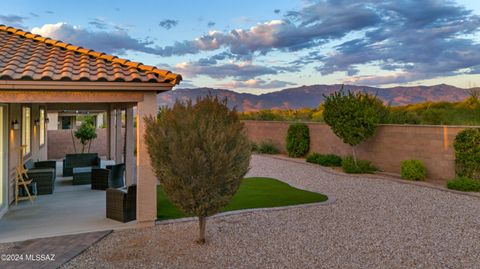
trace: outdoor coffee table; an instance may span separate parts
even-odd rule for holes
[[[76,167],[78,168],[73,168],[73,183],[71,184],[76,185],[91,184],[91,175],[92,167]]]

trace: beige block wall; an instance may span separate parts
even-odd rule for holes
[[[21,142],[21,128],[18,130],[13,130],[10,124],[12,121],[17,120],[21,125],[22,117],[21,113],[23,105],[31,107],[31,153],[25,157],[24,161],[31,159],[35,161],[40,160],[46,160],[47,158],[48,138],[44,145],[40,145],[40,138],[39,127],[35,126],[35,120],[39,119],[40,109],[44,105],[35,104],[9,104],[9,118],[8,122],[9,128],[8,132],[9,146],[9,158],[8,162],[9,176],[9,202],[13,201],[15,197],[15,178],[16,168],[19,164],[19,157]]]
[[[454,153],[452,145],[456,134],[467,127],[447,126],[391,125],[381,125],[375,135],[364,143],[356,147],[357,154],[359,158],[372,161],[375,165],[386,172],[400,173],[400,161],[408,159],[418,159],[423,161],[427,168],[428,178],[445,180],[455,177],[454,166]],[[311,137],[311,152],[332,153],[344,156],[351,154],[351,148],[336,137],[327,125],[320,123],[308,123]],[[257,142],[270,139],[285,153],[285,139],[290,122],[244,121],[247,133],[251,140]],[[74,153],[70,130],[48,130],[48,139],[50,145],[48,149],[48,159],[61,159],[68,153]],[[107,146],[107,138],[106,129],[97,129],[98,137],[92,143],[91,152],[97,152],[102,156],[106,156]],[[77,140],[77,150],[79,151],[81,147]]]
[[[423,161],[427,169],[427,176],[431,179],[447,180],[455,177],[454,164],[455,157],[453,147],[453,142],[457,133],[466,128],[462,126],[431,126],[409,125],[381,125],[375,135],[364,143],[356,146],[356,151],[359,158],[372,161],[375,166],[387,172],[399,173],[401,160],[416,159]],[[308,123],[311,139],[310,152],[331,153],[344,156],[351,154],[351,147],[345,144],[333,133],[328,125],[320,123]],[[291,123],[287,122],[244,121],[247,133],[251,140],[257,142],[271,139],[285,154],[285,140],[288,128]]]
[[[60,159],[64,158],[67,153],[76,153],[73,144],[71,130],[48,130],[47,134],[47,138],[50,142],[50,146],[48,148],[48,159]],[[93,140],[91,145],[90,152],[94,152],[99,154],[101,156],[107,156],[107,151],[108,147],[107,142],[107,128],[96,129],[97,134],[97,138]],[[74,139],[77,152],[81,152],[82,147],[78,139]],[[122,137],[125,137],[125,130],[123,127],[122,132]]]

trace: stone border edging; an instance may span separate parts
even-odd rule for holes
[[[348,177],[361,177],[371,179],[379,179],[391,181],[401,184],[406,184],[433,189],[437,190],[476,198],[480,198],[480,193],[464,192],[450,189],[443,187],[433,185],[427,182],[421,182],[406,180],[399,178],[397,178],[392,175],[387,174],[383,173],[369,174],[348,174],[330,169],[317,164],[309,163],[302,159],[291,158],[281,155],[258,154],[256,155],[269,157],[280,160],[293,162],[297,163],[316,167],[327,173],[334,174],[339,176]],[[376,177],[372,177],[373,174]]]

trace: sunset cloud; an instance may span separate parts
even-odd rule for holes
[[[248,85],[247,81],[259,81],[259,76],[266,85],[266,75],[271,81],[284,81],[274,75],[309,70],[311,76],[323,77],[334,74],[345,77],[340,80],[369,85],[381,85],[463,74],[478,74],[480,69],[480,42],[478,38],[480,29],[480,16],[451,0],[426,0],[422,1],[396,0],[379,1],[375,0],[320,0],[309,1],[301,8],[294,10],[271,8],[279,11],[271,15],[275,18],[255,23],[249,22],[249,28],[240,23],[232,30],[228,27],[219,30],[214,22],[206,20],[202,22],[203,28],[207,25],[209,31],[203,34],[195,33],[194,38],[176,39],[161,46],[153,42],[149,37],[139,38],[118,27],[109,27],[106,22],[99,18],[88,21],[91,28],[84,28],[66,23],[47,24],[33,29],[35,33],[109,53],[122,54],[129,51],[147,53],[158,57],[175,59],[182,64],[173,67],[185,76],[195,77],[204,76],[216,79],[233,78],[239,87]],[[178,25],[178,20],[165,19],[158,25],[168,30]],[[0,16],[0,20],[23,23],[26,17]],[[276,56],[287,61],[277,61]],[[371,73],[370,69],[382,72]]]
[[[253,79],[248,79],[250,80],[242,81],[233,81],[226,83],[218,84],[217,86],[219,87],[231,89],[241,88],[260,89],[268,89],[283,88],[283,87],[295,85],[295,83],[288,82],[284,81],[276,80]]]

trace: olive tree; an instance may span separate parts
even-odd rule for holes
[[[153,168],[159,180],[161,187],[170,201],[187,215],[199,217],[199,236],[198,243],[205,243],[206,218],[216,213],[226,206],[238,189],[242,179],[248,170],[251,154],[250,143],[245,133],[243,124],[239,121],[236,110],[229,110],[226,99],[219,101],[217,97],[208,96],[203,98],[199,98],[196,103],[176,101],[172,108],[163,108],[157,118],[151,117],[145,119],[147,128],[145,137]]]
[[[349,91],[345,92],[342,85],[341,90],[324,97],[325,98],[324,107],[324,121],[330,126],[332,130],[344,143],[349,144],[352,148],[352,152],[353,158],[356,164],[356,160],[355,146],[365,141],[374,134],[378,125],[382,119],[388,112],[382,101],[375,96],[366,93]]]

